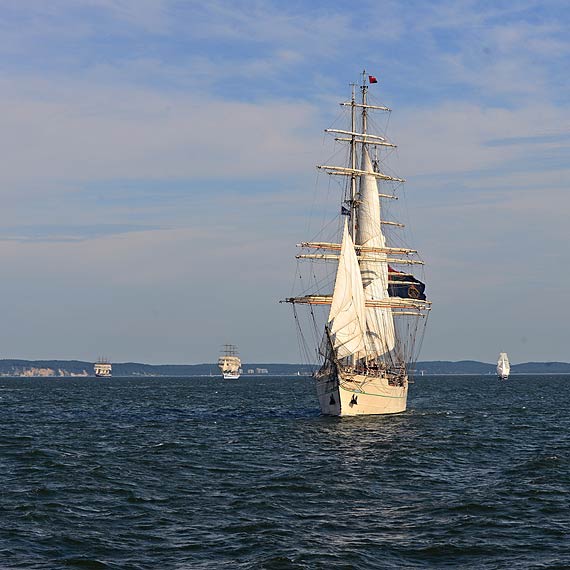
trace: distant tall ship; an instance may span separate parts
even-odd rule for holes
[[[107,359],[101,358],[94,364],[94,372],[96,377],[104,377],[108,378],[112,376],[112,365]]]
[[[222,354],[219,356],[218,365],[222,374],[224,379],[238,379],[241,374],[241,361],[238,355],[237,345],[225,344],[222,348]]]
[[[408,386],[431,305],[426,299],[424,283],[412,274],[413,269],[423,265],[415,250],[404,247],[401,232],[403,224],[385,217],[394,211],[389,202],[394,200],[404,180],[388,174],[384,163],[385,153],[392,153],[395,147],[378,128],[376,112],[385,113],[391,110],[369,100],[369,84],[377,83],[376,78],[363,72],[357,99],[356,85],[352,84],[352,98],[340,104],[346,108],[347,129],[325,129],[346,147],[347,162],[341,166],[326,165],[318,167],[336,179],[345,180],[339,185],[343,196],[335,222],[325,225],[313,241],[298,244],[314,252],[297,255],[298,259],[311,261],[306,272],[300,263],[295,281],[303,291],[302,295],[285,299],[293,306],[306,361],[314,362],[315,355],[322,363],[315,375],[316,389],[322,413],[327,415],[344,416],[399,413],[406,410]],[[309,305],[309,316],[298,315],[297,305]],[[314,352],[304,342],[312,337],[318,345]],[[328,314],[318,312],[318,305],[331,305]],[[324,261],[333,265],[321,270],[315,265]],[[306,319],[306,328],[300,324],[301,317]],[[407,267],[402,271],[395,270],[400,264]]]
[[[499,379],[504,380],[508,379],[510,372],[510,365],[507,353],[501,352],[499,355],[497,366],[497,375]]]

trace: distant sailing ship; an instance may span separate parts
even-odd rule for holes
[[[497,375],[499,379],[504,380],[508,379],[510,372],[510,365],[507,353],[501,352],[499,355],[497,366]]]
[[[237,346],[229,344],[225,344],[222,349],[222,353],[219,358],[218,365],[222,374],[224,379],[238,379],[241,374],[241,361],[238,355]]]
[[[335,416],[397,413],[406,410],[409,381],[431,305],[424,293],[425,285],[410,272],[423,264],[416,251],[402,246],[401,223],[384,218],[387,202],[396,198],[395,193],[405,180],[386,174],[381,152],[391,152],[395,147],[383,135],[371,133],[373,125],[372,112],[390,112],[387,107],[369,104],[369,84],[378,81],[364,72],[360,89],[361,98],[356,99],[356,86],[352,85],[352,98],[340,104],[349,110],[349,126],[347,130],[328,129],[324,132],[335,134],[337,142],[348,145],[347,162],[344,166],[325,165],[317,167],[342,180],[343,199],[337,219],[328,241],[319,241],[332,225],[326,226],[315,241],[301,243],[300,247],[315,251],[296,255],[298,259],[316,262],[329,261],[335,264],[334,287],[329,273],[319,273],[314,262],[310,264],[308,283],[303,282],[303,261],[299,265],[297,282],[304,288],[303,295],[286,299],[293,307],[308,362],[315,362],[304,340],[309,337],[322,338],[315,354],[322,364],[314,375],[317,393],[322,413]],[[310,334],[303,328],[296,308],[298,304],[310,306],[309,324]],[[331,305],[324,319],[324,332],[317,315],[318,305]],[[396,271],[393,266],[407,265],[408,271]]]
[[[101,358],[94,364],[94,372],[96,377],[112,377],[112,365],[107,359]]]

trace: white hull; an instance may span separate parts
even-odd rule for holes
[[[110,378],[112,375],[112,367],[110,363],[104,362],[99,362],[94,365],[94,373],[96,377],[103,378]]]
[[[227,380],[235,380],[240,378],[240,374],[238,373],[223,373],[223,378]]]
[[[509,377],[510,372],[510,368],[498,366],[497,369],[497,375],[500,380],[507,380]]]
[[[379,415],[400,413],[406,410],[408,386],[407,380],[400,386],[393,386],[388,383],[388,379],[361,375],[353,375],[349,378],[341,376],[340,383],[336,375],[316,377],[316,387],[322,413],[326,415],[341,416],[372,415]]]

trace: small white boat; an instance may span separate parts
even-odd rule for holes
[[[504,380],[508,379],[510,372],[510,365],[507,353],[501,352],[498,359],[497,368],[497,375],[499,379]]]

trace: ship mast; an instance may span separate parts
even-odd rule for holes
[[[362,75],[362,83],[360,87],[362,95],[362,110],[361,114],[362,130],[361,128],[362,138],[361,147],[362,149],[361,156],[364,157],[365,147],[366,143],[367,127],[367,115],[366,96],[368,88],[366,84],[366,70],[363,70]]]
[[[350,156],[352,173],[350,183],[350,211],[351,215],[350,234],[354,242],[356,234],[356,215],[357,207],[356,194],[357,190],[356,177],[356,139],[356,108],[355,89],[356,85],[352,82],[351,87],[351,127]]]
[[[362,134],[364,135],[363,139],[364,139],[362,144],[363,148],[364,148],[367,131],[367,93],[368,87],[366,83],[366,72],[367,71],[363,70],[363,79],[361,87],[362,97]]]
[[[351,83],[351,99],[350,103],[351,109],[350,167],[351,171],[350,186],[350,216],[351,220],[350,227],[350,233],[354,243],[356,243],[357,211],[358,206],[357,191],[357,158],[357,144],[361,142],[363,154],[367,139],[367,97],[366,70],[362,71],[362,83],[360,87],[362,95],[362,105],[356,104],[356,84]],[[356,111],[357,107],[362,107],[362,129],[360,133],[357,132],[357,122]],[[357,135],[361,135],[358,140]]]

